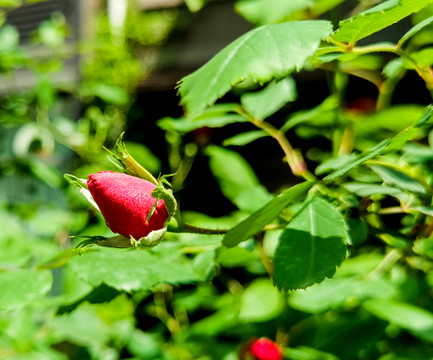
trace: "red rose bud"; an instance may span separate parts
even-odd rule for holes
[[[283,360],[283,355],[279,346],[274,342],[266,338],[260,338],[254,340],[246,349],[247,358],[250,358],[256,360]]]
[[[154,184],[146,180],[125,174],[108,171],[105,171],[90,175],[87,182],[89,190],[94,200],[100,209],[108,227],[114,232],[136,240],[147,237],[151,232],[162,230],[168,217],[168,213],[165,204],[163,200],[159,200],[154,212],[148,221],[147,220],[149,214],[156,200],[152,195],[152,191],[157,187]]]

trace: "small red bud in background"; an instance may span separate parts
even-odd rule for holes
[[[125,174],[108,171],[104,171],[96,174],[89,175],[89,179],[87,182],[89,190],[93,198],[100,209],[108,227],[114,232],[122,235],[128,238],[132,237],[137,240],[146,236],[151,232],[163,228],[165,222],[168,217],[168,213],[163,200],[160,200],[151,218],[146,222],[148,215],[152,208],[156,200],[152,195],[152,191],[157,187],[152,183],[146,180]]]
[[[271,340],[266,338],[260,338],[251,340],[246,344],[242,350],[240,358],[243,360],[251,359],[252,360],[283,360],[283,355],[280,348],[278,344]]]

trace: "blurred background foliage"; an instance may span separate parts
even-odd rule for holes
[[[82,11],[92,8],[92,15],[80,29],[59,10],[25,32],[11,21],[16,11],[43,4],[55,7],[56,1],[0,0],[0,305],[0,359],[237,359],[240,346],[251,338],[265,336],[287,345],[285,356],[291,359],[432,359],[433,326],[432,309],[432,238],[417,241],[414,253],[407,254],[407,262],[400,262],[399,252],[385,252],[369,236],[366,226],[355,214],[349,214],[354,245],[362,244],[338,271],[334,279],[300,292],[280,293],[274,288],[261,259],[272,254],[281,230],[267,231],[259,249],[252,240],[230,249],[219,246],[221,238],[195,234],[172,234],[152,252],[132,252],[125,258],[118,250],[104,249],[74,258],[70,249],[76,244],[75,235],[111,235],[100,215],[90,209],[84,198],[62,178],[65,172],[82,178],[101,170],[115,170],[102,147],[112,148],[119,135],[126,130],[126,144],[131,154],[153,174],[177,172],[172,182],[188,223],[213,228],[229,229],[272,197],[273,192],[296,182],[282,163],[279,151],[271,141],[234,152],[215,145],[240,145],[250,140],[231,137],[245,128],[240,123],[227,130],[203,128],[192,131],[172,128],[171,117],[156,123],[159,118],[182,116],[172,78],[165,90],[143,91],[152,72],[175,58],[185,67],[172,75],[177,81],[193,67],[176,42],[192,23],[200,23],[208,6],[215,2],[214,14],[222,1],[189,0],[169,8],[142,11],[139,1],[129,1],[124,23],[120,26],[109,16],[109,2],[81,3]],[[389,65],[386,70],[397,72],[402,85],[395,84],[395,102],[410,104],[388,108],[388,114],[374,118],[368,96],[377,96],[373,77],[368,84],[358,79],[358,70],[380,71],[385,61],[381,56],[366,56],[341,62],[342,70],[332,79],[311,72],[297,78],[286,105],[274,120],[295,114],[293,122],[299,121],[293,144],[306,149],[308,163],[316,166],[341,149],[332,148],[332,139],[345,137],[342,127],[335,126],[336,107],[344,104],[344,120],[353,123],[358,135],[353,147],[361,151],[418,119],[425,104],[432,102],[429,94],[409,72],[410,66]],[[236,16],[232,37],[252,27],[240,15],[255,25],[326,16],[335,21],[376,2],[331,0],[276,1],[272,7],[266,0],[246,1],[229,2],[230,12],[215,20],[224,28],[226,17]],[[427,179],[433,156],[431,132],[425,134],[422,143],[406,147],[404,157],[420,162]],[[412,44],[420,49],[431,40],[431,27],[418,34]],[[388,219],[391,228],[411,220],[412,214],[394,214]],[[244,82],[225,98],[238,100],[245,90],[258,86]],[[405,247],[407,239],[381,234],[388,245]],[[389,197],[379,199],[394,205],[397,197],[408,195],[391,187]],[[421,61],[431,62],[431,52],[418,52]],[[396,112],[407,119],[407,124],[393,122]],[[327,98],[330,88],[345,99]],[[165,269],[155,277],[148,277],[156,267]],[[373,191],[352,185],[353,192]],[[359,172],[355,177],[365,180],[370,174]],[[422,90],[408,92],[408,83]],[[357,200],[347,195],[348,208]],[[165,46],[170,40],[175,43],[169,52]],[[189,56],[208,56],[197,52]],[[204,32],[205,39],[215,35]],[[304,118],[312,120],[303,126]]]

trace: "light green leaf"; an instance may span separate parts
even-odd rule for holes
[[[324,181],[331,181],[345,174],[354,168],[362,164],[366,161],[386,151],[397,150],[403,148],[403,146],[417,134],[418,130],[429,122],[433,113],[433,107],[429,104],[425,109],[420,119],[414,124],[408,127],[393,137],[385,140],[373,147],[366,150],[354,158],[349,160],[339,168],[324,178]]]
[[[334,40],[348,43],[352,45],[356,44],[356,42],[387,27],[420,10],[429,4],[433,2],[432,0],[388,0],[351,18],[340,21],[339,28],[334,35]]]
[[[378,155],[386,149],[391,143],[391,139],[383,141],[377,145],[372,148],[365,151],[357,156],[353,159],[351,159],[344,164],[338,169],[333,172],[324,178],[324,181],[331,181],[345,174],[354,168],[362,164],[366,161]]]
[[[372,165],[371,168],[378,176],[382,178],[384,182],[390,185],[394,185],[402,189],[417,193],[423,194],[427,191],[420,183],[409,176],[401,172],[396,169],[390,167],[379,165]]]
[[[404,42],[417,33],[429,25],[433,22],[433,16],[431,16],[424,20],[419,23],[413,27],[407,32],[403,35],[403,37],[399,40],[398,45],[401,46],[405,43]]]
[[[232,247],[248,239],[257,233],[266,225],[278,216],[284,208],[285,208],[290,204],[300,200],[305,193],[309,190],[314,183],[307,181],[289,188],[269,202],[264,206],[256,211],[236,226],[228,231],[224,237],[223,244],[228,247]]]
[[[256,140],[264,137],[269,136],[269,134],[263,130],[252,130],[254,131],[245,132],[234,136],[225,140],[224,139],[223,145],[226,146],[243,146],[248,144]]]
[[[194,273],[191,266],[187,262],[185,258],[178,256],[175,261],[171,256],[164,256],[146,251],[131,250],[133,251],[106,248],[99,248],[95,251],[90,251],[81,256],[71,259],[69,263],[71,270],[78,274],[80,278],[94,286],[98,286],[103,283],[118,290],[130,291],[143,290],[147,290],[159,283],[163,282],[172,284],[189,283],[199,280],[199,276]]]
[[[307,202],[301,210],[288,225],[281,235],[274,256],[274,283],[279,289],[286,290],[305,288],[313,284],[323,281],[326,277],[330,278],[334,275],[337,266],[340,266],[346,254],[346,248],[345,244],[350,242],[347,226],[340,212],[326,201],[316,197]]]
[[[28,269],[19,270],[0,272],[0,310],[10,310],[19,308],[44,295],[51,289],[52,279],[51,271],[45,270],[36,271]]]
[[[289,299],[290,305],[295,309],[311,313],[320,313],[340,306],[345,302],[347,297],[352,294],[354,278],[336,278],[334,279],[325,279],[322,283],[314,285],[304,290],[293,292]]]
[[[378,195],[379,194],[388,195],[398,197],[403,193],[400,189],[390,186],[386,186],[379,184],[361,183],[355,182],[343,183],[343,187],[350,192],[355,194],[361,197]]]
[[[242,1],[238,1],[235,6],[236,11],[238,12],[249,21],[257,25],[264,25],[279,22],[294,12],[305,9],[312,6],[315,2],[312,0],[289,0],[291,1],[283,0],[244,0]]]
[[[239,315],[240,319],[247,322],[254,322],[267,321],[276,317],[282,312],[284,301],[280,294],[269,279],[265,279],[259,278],[252,282],[245,290],[242,294],[241,303],[241,307]]]
[[[313,348],[302,346],[300,346],[295,348],[291,347],[285,350],[285,356],[292,360],[340,360],[338,357],[330,353],[322,351]]]
[[[248,113],[258,119],[262,120],[273,114],[284,106],[287,102],[291,102],[297,99],[296,85],[295,81],[290,77],[289,77],[277,82],[271,82],[265,89],[255,92],[247,93],[241,96],[241,104]]]
[[[220,97],[226,93],[237,83],[250,77],[254,80],[263,83],[286,76],[296,69],[302,69],[308,58],[315,54],[321,40],[327,37],[332,32],[331,23],[327,21],[318,20],[316,21],[299,21],[263,26],[250,31],[233,42],[221,51],[207,63],[199,69],[181,80],[179,90],[181,97],[181,102],[191,114],[195,114],[212,104]]]
[[[223,127],[227,125],[239,122],[245,122],[248,120],[246,118],[240,115],[236,114],[226,114],[218,116],[205,118],[206,119],[198,119],[194,121],[189,120],[184,118],[176,119],[166,117],[161,119],[157,122],[158,126],[164,130],[172,130],[183,133],[189,132],[203,127],[216,128]]]
[[[430,312],[414,305],[401,302],[393,301],[382,299],[372,299],[364,302],[364,308],[376,316],[402,328],[407,330],[419,338],[433,343],[433,314]]]

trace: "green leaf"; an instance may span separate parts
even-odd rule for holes
[[[10,310],[19,308],[24,306],[38,298],[40,298],[44,295],[51,289],[52,281],[52,276],[51,271],[45,270],[40,270],[36,271],[28,269],[19,270],[0,272],[0,310]]]
[[[142,251],[132,250],[132,251],[107,248],[99,248],[95,251],[90,251],[83,255],[70,260],[68,265],[70,266],[71,270],[78,274],[80,278],[94,286],[98,286],[104,283],[109,286],[118,290],[130,291],[139,290],[146,290],[150,289],[157,284],[163,282],[171,284],[190,283],[198,280],[198,276],[193,271],[190,265],[187,263],[185,258],[178,256],[174,260],[172,256],[165,256],[152,253],[148,251]]]
[[[365,183],[351,182],[343,184],[343,187],[350,192],[355,194],[361,197],[372,196],[380,194],[393,196],[398,197],[403,193],[400,189],[393,187],[376,184]]]
[[[248,322],[254,322],[267,321],[276,317],[280,314],[283,308],[284,301],[279,292],[275,288],[269,279],[263,279],[259,278],[252,282],[245,290],[242,294],[240,311],[239,315],[239,319]]]
[[[223,246],[232,247],[248,239],[260,231],[264,226],[268,224],[280,214],[282,210],[290,204],[300,200],[305,193],[309,190],[314,183],[307,181],[289,188],[249,216],[236,226],[227,232],[223,239]]]
[[[238,1],[235,6],[237,12],[238,12],[249,21],[257,25],[264,25],[279,22],[294,12],[305,9],[312,6],[315,2],[312,0],[289,0],[291,1],[283,0],[244,0],[242,1]]]
[[[303,346],[299,346],[295,348],[291,347],[286,350],[285,354],[289,359],[294,360],[339,360],[338,357],[330,353],[318,350],[313,348]]]
[[[407,330],[419,338],[433,343],[433,314],[430,312],[417,306],[401,302],[393,301],[382,299],[371,299],[363,303],[364,308],[376,316],[402,328]]]
[[[431,16],[424,20],[419,23],[413,27],[407,32],[405,33],[399,41],[398,44],[401,47],[404,43],[404,42],[417,33],[429,25],[433,22],[433,16]]]
[[[376,156],[385,152],[385,150],[389,151],[394,150],[399,150],[410,140],[417,134],[418,130],[427,124],[431,119],[433,112],[433,106],[430,105],[425,108],[424,112],[419,120],[393,137],[385,140],[373,147],[366,150],[354,158],[349,160],[339,168],[324,178],[324,181],[331,181],[345,174],[354,168],[362,164],[366,161]]]
[[[165,131],[172,130],[183,133],[186,133],[198,129],[205,127],[214,128],[224,127],[224,126],[235,123],[248,121],[245,117],[237,114],[225,114],[212,117],[208,117],[204,119],[199,119],[192,121],[184,118],[176,119],[171,118],[167,117],[160,119],[157,123],[158,126]]]
[[[245,203],[241,194],[248,190],[254,191],[260,184],[260,183],[252,168],[241,155],[236,152],[215,146],[210,146],[206,149],[210,159],[210,167],[212,172],[216,178],[224,195],[241,209],[249,211],[250,206],[243,207],[242,204]],[[266,199],[271,195],[262,187],[260,196],[265,192],[265,197],[259,197]]]
[[[393,168],[387,166],[377,165],[372,165],[371,168],[378,176],[382,178],[384,182],[390,185],[394,185],[402,189],[417,193],[423,194],[427,191],[420,183],[409,176]]]
[[[279,289],[286,290],[305,288],[313,284],[323,281],[326,277],[330,278],[334,275],[337,266],[340,266],[346,255],[346,248],[345,244],[350,242],[348,231],[344,219],[337,209],[323,199],[315,197],[307,202],[300,212],[295,216],[281,235],[274,256],[274,283]]]
[[[340,21],[339,28],[333,36],[334,40],[348,43],[353,45],[358,41],[387,27],[420,10],[429,4],[433,2],[432,0],[388,0],[351,18]]]
[[[362,164],[366,161],[378,155],[386,149],[391,143],[391,139],[383,141],[377,145],[372,148],[365,151],[357,156],[353,159],[351,159],[344,164],[338,169],[333,172],[324,178],[324,181],[331,181],[345,174],[354,168]]]
[[[264,137],[269,136],[269,134],[263,130],[254,130],[247,132],[241,133],[225,140],[224,139],[223,145],[226,146],[243,146],[248,144],[256,140]]]
[[[327,37],[332,31],[331,22],[319,20],[320,21],[300,21],[264,26],[250,31],[233,42],[221,51],[202,67],[193,73],[182,79],[179,88],[182,103],[190,113],[195,114],[212,104],[220,97],[226,93],[236,84],[248,78],[263,83],[286,76],[296,69],[301,69],[309,57],[313,55],[317,49],[321,40]]]
[[[277,82],[272,82],[264,89],[259,91],[247,93],[241,96],[241,104],[248,113],[257,119],[263,120],[273,114],[284,106],[287,102],[291,102],[297,99],[296,85],[295,81],[290,77],[289,77]]]

